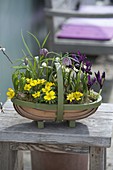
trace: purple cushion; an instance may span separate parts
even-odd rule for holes
[[[82,18],[70,18],[63,24],[60,31],[56,34],[57,38],[79,39],[96,40],[109,40],[113,38],[113,19],[111,18],[93,18],[86,18],[88,19]],[[86,8],[88,7],[80,8],[84,11],[88,9]],[[104,10],[106,11],[108,10],[109,11],[107,6],[107,9],[104,6]],[[110,6],[110,11],[112,7],[112,11],[113,11],[113,7]],[[101,12],[102,14],[102,10],[100,10]],[[92,11],[92,6],[91,9]]]
[[[109,40],[113,38],[113,27],[101,27],[101,28],[99,27],[83,25],[82,26],[80,25],[73,25],[75,26],[70,25],[66,25],[65,27],[64,25],[60,32],[58,32],[57,37],[60,38],[76,39],[85,39],[89,40],[87,39],[91,40],[89,39],[94,40]]]

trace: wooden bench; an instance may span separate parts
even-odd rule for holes
[[[85,54],[94,55],[106,55],[113,54],[113,38],[112,34],[113,26],[112,24],[110,25],[113,21],[109,21],[109,27],[111,28],[106,28],[106,24],[101,28],[100,26],[92,24],[90,28],[88,24],[86,28],[85,25],[79,25],[83,22],[79,23],[79,24],[78,30],[76,25],[75,26],[74,28],[71,22],[71,28],[67,27],[64,23],[68,24],[67,23],[67,19],[72,18],[77,18],[81,19],[86,18],[91,19],[89,20],[98,19],[107,18],[107,22],[110,18],[113,19],[113,7],[104,6],[105,8],[96,5],[96,1],[95,0],[95,5],[93,5],[90,10],[90,6],[89,8],[90,11],[86,10],[76,10],[78,1],[72,0],[49,0],[45,1],[45,13],[48,32],[50,32],[50,35],[48,41],[48,47],[50,51],[62,52],[77,52],[78,50]],[[75,35],[75,31],[76,33],[77,38],[72,35],[73,31]],[[65,33],[60,33],[60,36],[59,34],[59,30],[60,32],[64,32],[64,28],[65,29]],[[85,32],[83,37],[80,35],[84,33],[82,32]],[[71,37],[70,39],[69,35],[67,38],[67,32]],[[109,8],[106,13],[106,8]],[[89,36],[88,38],[86,35],[87,33]],[[64,34],[62,38],[61,34]],[[89,38],[93,36],[93,39]],[[104,22],[101,19],[102,23]],[[91,0],[89,4],[91,4]],[[80,36],[79,38],[78,39],[79,34]],[[94,22],[97,23],[97,21]],[[81,3],[82,5],[82,0]],[[76,20],[75,23],[76,24]]]
[[[112,131],[113,117],[113,104],[102,104],[96,112],[96,113],[87,118],[77,121],[77,126],[74,128],[70,128],[64,123],[56,124],[58,123],[49,122],[45,123],[45,129],[38,129],[34,121],[29,120],[18,115],[13,108],[11,101],[7,101],[4,106],[4,113],[0,113],[0,170],[22,170],[23,166],[22,160],[22,154],[20,151],[30,150],[31,151],[45,151],[49,153],[75,153],[79,152],[80,153],[84,153],[89,152],[89,170],[106,170],[106,148],[111,147]]]

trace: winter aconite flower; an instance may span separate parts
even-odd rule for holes
[[[29,84],[25,84],[24,89],[24,90],[29,91],[31,89],[31,85]]]
[[[30,83],[31,86],[36,86],[37,84],[37,80],[32,80]]]
[[[40,91],[38,91],[33,94],[31,95],[35,98],[41,97],[40,96]]]
[[[82,93],[77,91],[78,92],[74,92],[67,95],[67,100],[69,100],[71,102],[75,100],[76,101],[78,101],[82,99],[80,98],[84,95]]]
[[[75,94],[71,93],[67,95],[67,101],[68,99],[71,103],[74,99],[74,95]]]
[[[48,101],[52,100],[56,98],[55,93],[54,91],[50,91],[49,93],[48,91],[44,97],[44,99]]]
[[[50,86],[45,86],[45,88],[42,88],[42,92],[46,93],[50,91],[51,90]]]
[[[11,99],[15,96],[15,92],[14,91],[12,88],[8,88],[8,90],[7,95],[9,99]]]
[[[74,95],[73,93],[75,100],[77,100],[78,101],[82,99],[80,98],[84,95],[82,93],[77,91],[78,92],[74,92]]]

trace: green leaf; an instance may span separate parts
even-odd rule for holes
[[[21,69],[27,69],[27,66],[13,66],[12,68],[20,70]]]
[[[41,47],[39,40],[36,38],[36,36],[30,32],[27,33],[30,34],[36,41],[39,47],[40,49]]]
[[[25,73],[25,77],[27,78],[31,78],[32,76],[32,72],[31,71],[27,69]]]
[[[34,70],[36,70],[37,66],[37,61],[35,57],[34,59]]]
[[[22,40],[26,48],[26,49],[31,57],[33,57],[33,56],[26,42],[25,41],[24,37],[21,31],[21,34]]]
[[[25,83],[26,85],[26,81],[25,77],[21,77],[19,83],[21,92],[22,91],[24,90]]]
[[[18,89],[18,72],[14,72],[16,73],[12,74],[12,81],[15,91],[19,90]]]
[[[42,48],[43,48],[49,36],[50,32],[46,35],[46,36],[42,44]]]
[[[24,50],[22,48],[22,51],[25,57],[26,56],[27,56]]]

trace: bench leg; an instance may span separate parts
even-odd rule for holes
[[[32,170],[87,170],[88,155],[84,154],[79,154],[63,153],[57,153],[47,152],[35,151],[31,151],[31,160]]]
[[[90,152],[89,156],[90,154],[89,163],[89,170],[106,170],[106,148],[94,147],[90,147]]]
[[[23,153],[19,151],[10,150],[10,145],[11,144],[7,143],[0,142],[0,170],[23,170]]]

